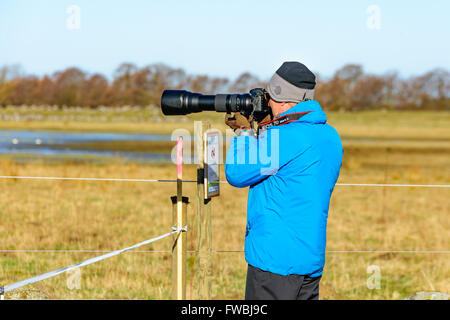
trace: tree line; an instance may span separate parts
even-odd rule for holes
[[[255,87],[266,87],[267,79],[263,80],[248,72],[243,73],[233,80],[227,78],[202,75],[192,75],[179,68],[173,68],[164,64],[154,64],[140,68],[131,63],[123,63],[115,71],[111,81],[100,73],[89,74],[78,68],[73,67],[40,77],[23,74],[18,66],[5,66],[0,69],[0,106],[15,105],[43,105],[95,107],[102,106],[118,106],[129,105],[136,106],[159,105],[162,91],[166,89],[181,89],[208,94],[225,93],[244,93]],[[366,73],[361,65],[349,64],[339,69],[330,78],[323,78],[318,74],[315,97],[321,104],[325,110],[338,110],[351,111],[381,109],[400,110],[450,110],[450,74],[446,69],[438,68],[414,77],[402,78],[395,72],[378,75]]]

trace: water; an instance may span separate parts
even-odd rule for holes
[[[85,149],[81,148],[83,143],[104,142],[117,142],[118,145],[123,141],[167,141],[168,143],[172,141],[170,135],[119,133],[68,132],[36,130],[0,130],[0,154],[6,154],[11,155],[18,161],[30,161],[42,159],[49,161],[69,160],[84,161],[106,161],[113,158],[119,158],[123,160],[134,162],[171,162],[171,155],[167,153],[138,152],[128,151]],[[372,138],[347,138],[341,140],[344,142],[360,142],[371,143],[380,141],[380,139]],[[403,142],[403,139],[391,139],[390,142]],[[78,143],[77,148],[68,145],[73,143]],[[192,159],[184,159],[187,161],[192,161]]]
[[[144,134],[138,134],[128,133],[124,134],[116,133],[94,133],[90,132],[86,133],[74,132],[46,131],[34,130],[0,130],[0,144],[7,143],[11,143],[13,139],[17,139],[21,142],[26,144],[27,143],[35,144],[37,138],[46,144],[57,144],[100,141],[141,141],[145,140],[158,141],[171,141],[171,137],[168,135]]]
[[[50,160],[64,159],[77,160],[102,160],[118,157],[125,160],[137,162],[171,162],[171,155],[163,153],[139,152],[108,150],[83,149],[82,147],[72,148],[67,147],[67,144],[74,143],[80,144],[85,143],[113,141],[121,142],[122,141],[171,141],[171,136],[167,135],[144,134],[96,133],[63,132],[55,131],[26,130],[0,130],[0,154],[7,154],[14,155],[15,159],[23,161],[30,161],[43,158]]]

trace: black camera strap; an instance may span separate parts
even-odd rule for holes
[[[286,124],[295,121],[299,119],[305,115],[311,112],[312,111],[308,111],[306,112],[293,113],[280,117],[276,118],[268,122],[265,122],[258,125],[257,133],[258,137],[260,132],[264,131],[273,126],[277,126]]]

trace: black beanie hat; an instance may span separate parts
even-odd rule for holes
[[[314,89],[316,84],[315,80],[315,76],[303,63],[292,61],[294,62],[284,62],[280,68],[276,72],[279,76],[297,87],[307,89]]]
[[[294,62],[284,62],[282,65],[271,78],[268,85],[268,91],[271,98],[276,101],[283,102],[298,102],[313,99],[314,94],[314,90],[316,83],[314,74],[302,63],[293,61]]]

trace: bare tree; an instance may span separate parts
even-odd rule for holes
[[[82,106],[97,107],[104,104],[106,99],[106,96],[108,92],[108,87],[109,85],[107,79],[103,75],[99,74],[94,74],[87,79],[83,84],[82,89],[83,95],[82,93],[81,104]]]
[[[82,91],[81,93],[86,76],[84,72],[77,68],[70,68],[61,72],[57,72],[53,75],[54,89],[54,103],[60,106],[66,105],[69,106],[79,106],[82,101]]]
[[[265,84],[262,83],[260,79],[248,72],[245,72],[240,75],[234,82],[232,82],[229,88],[229,91],[233,93],[245,93],[249,91],[251,89],[257,87],[265,87]]]
[[[171,67],[161,63],[153,64],[140,68],[131,63],[123,63],[116,69],[111,83],[101,74],[89,75],[77,68],[69,68],[55,73],[51,76],[46,75],[40,78],[33,76],[25,76],[19,65],[0,67],[0,106],[11,104],[44,104],[95,107],[101,105],[119,106],[124,105],[158,105],[164,89],[183,89],[206,94],[229,93],[245,93],[256,87],[266,87],[266,82],[248,72],[244,72],[231,82],[227,78],[187,74],[183,69]],[[391,72],[378,76],[364,73],[362,66],[355,64],[348,64],[337,70],[330,79],[321,78],[316,72],[317,82],[315,97],[326,110],[363,110],[380,108],[421,110],[422,109],[439,109],[450,110],[450,74],[447,70],[438,68],[421,75],[404,79],[400,78],[396,72]]]

